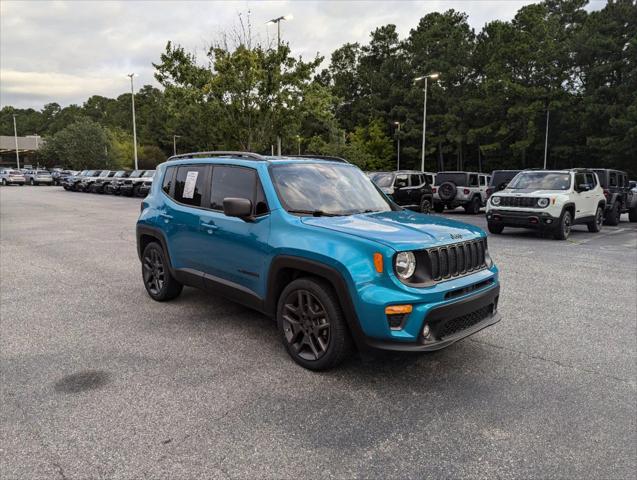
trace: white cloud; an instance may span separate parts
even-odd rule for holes
[[[106,1],[64,2],[1,0],[0,5],[0,104],[40,108],[44,103],[55,101],[61,104],[80,103],[93,94],[113,96],[126,92],[129,85],[126,74],[134,71],[139,74],[136,85],[154,84],[152,62],[157,62],[168,40],[203,54],[208,44],[237,23],[237,14],[249,12],[254,31],[263,41],[276,40],[276,26],[265,26],[266,21],[277,16],[292,13],[295,19],[281,24],[283,40],[290,42],[294,54],[309,58],[319,53],[328,58],[332,51],[347,42],[367,43],[371,30],[389,23],[396,24],[401,36],[406,36],[422,16],[430,12],[452,9],[467,12],[472,28],[479,30],[486,22],[496,19],[511,19],[521,6],[532,2],[515,0],[359,1],[244,1],[240,2]]]

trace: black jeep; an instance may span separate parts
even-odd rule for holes
[[[375,184],[398,205],[424,213],[429,213],[433,204],[433,197],[431,185],[433,174],[425,172],[403,170],[391,172],[371,172],[367,174]]]
[[[606,198],[605,223],[612,226],[619,225],[621,214],[629,212],[630,206],[629,195],[630,197],[630,190],[629,181],[626,172],[612,169],[592,169],[597,175]]]
[[[487,190],[487,199],[494,193],[499,191],[504,190],[511,181],[521,170],[494,170],[491,175],[491,178]]]

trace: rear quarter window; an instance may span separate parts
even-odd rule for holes
[[[201,205],[207,167],[206,165],[192,165],[188,166],[181,166],[177,168],[177,172],[174,181],[174,193],[173,198],[180,203],[199,207]]]

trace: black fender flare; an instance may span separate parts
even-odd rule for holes
[[[565,211],[570,208],[572,211],[573,220],[574,220],[576,212],[577,212],[575,203],[573,202],[569,202],[564,205],[560,214],[560,219],[561,219]]]
[[[138,224],[136,227],[136,246],[139,260],[141,261],[143,252],[142,247],[141,237],[145,235],[153,238],[159,242],[165,254],[169,269],[172,275],[175,274],[167,244],[164,232],[160,229],[154,226]]]
[[[323,278],[331,284],[343,310],[350,333],[359,350],[367,343],[363,340],[365,336],[359,322],[347,283],[340,272],[335,268],[320,262],[302,257],[287,255],[277,255],[272,261],[269,269],[267,282],[267,290],[265,302],[265,313],[275,319],[278,298],[286,283],[282,283],[285,278],[281,278],[281,273],[285,268]]]

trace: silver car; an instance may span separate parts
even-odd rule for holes
[[[27,170],[24,175],[26,182],[31,185],[41,185],[39,184],[53,185],[53,178],[50,172],[43,170]]]
[[[12,184],[19,185],[24,185],[26,181],[24,176],[21,171],[16,170],[12,169],[8,169],[0,169],[0,181],[3,186],[12,185]]]

